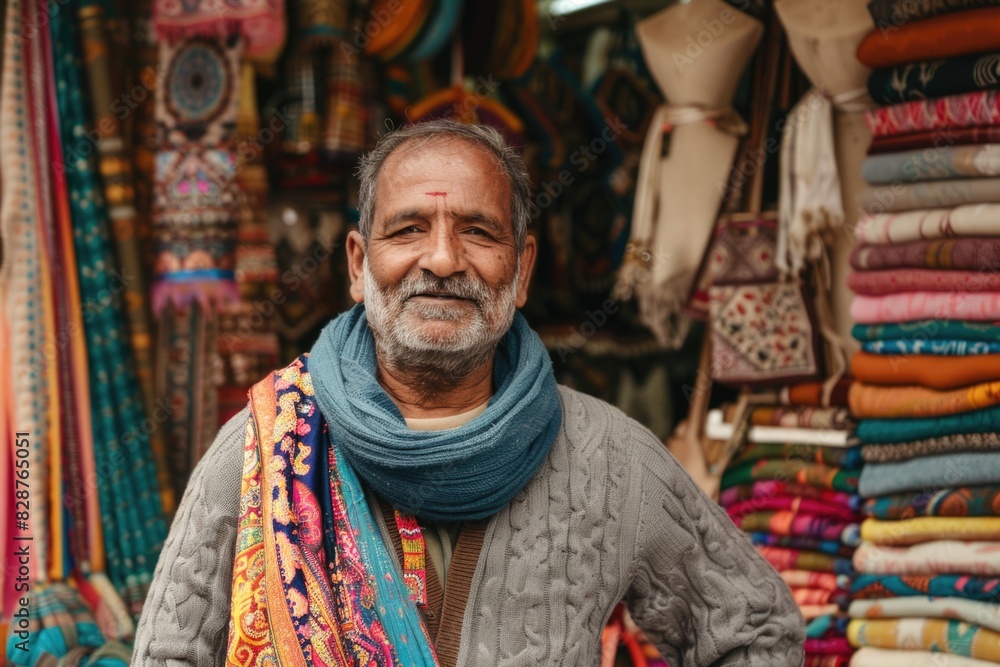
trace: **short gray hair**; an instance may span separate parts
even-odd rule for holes
[[[440,138],[461,140],[486,149],[496,158],[501,169],[508,180],[511,198],[510,214],[518,256],[524,247],[530,212],[530,179],[522,159],[515,149],[507,145],[499,131],[490,126],[465,124],[454,120],[441,119],[422,122],[402,127],[383,136],[374,149],[361,158],[358,172],[359,180],[359,230],[366,246],[372,232],[378,181],[383,165],[393,151],[407,143],[418,140],[423,143]]]

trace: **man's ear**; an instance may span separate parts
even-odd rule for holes
[[[362,303],[364,299],[364,272],[365,246],[363,238],[358,230],[351,230],[348,235],[346,241],[347,264],[350,281],[350,294],[355,303]]]
[[[528,294],[528,290],[537,255],[537,243],[535,237],[529,233],[526,237],[525,241],[525,245],[520,258],[520,273],[518,277],[518,281],[515,306],[519,308],[524,306],[527,300]]]

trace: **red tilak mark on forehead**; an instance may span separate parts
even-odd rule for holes
[[[448,193],[444,192],[427,192],[426,195],[431,196],[439,196],[446,197]]]

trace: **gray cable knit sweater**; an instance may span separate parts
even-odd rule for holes
[[[617,601],[624,599],[635,619],[673,667],[724,665],[794,667],[803,664],[804,622],[786,586],[715,503],[705,497],[654,435],[616,409],[592,397],[560,387],[565,422],[546,462],[525,489],[488,524],[464,615],[457,663],[463,666],[598,666],[601,630]],[[225,425],[190,480],[161,555],[138,628],[132,666],[224,665],[228,630],[232,564],[239,504],[242,452],[247,414],[245,410]]]

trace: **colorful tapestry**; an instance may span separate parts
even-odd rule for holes
[[[768,460],[764,459],[745,463],[728,469],[724,473],[721,484],[722,489],[757,480],[777,480],[781,481],[792,480],[802,484],[808,484],[833,490],[853,493],[857,492],[859,475],[857,471],[843,470],[838,468],[798,461]]]
[[[909,150],[868,156],[862,163],[862,178],[871,185],[890,184],[892,188],[902,188],[907,186],[922,187],[926,184],[947,179],[965,178],[976,180],[1000,175],[1000,143],[954,146],[936,146],[932,149]],[[881,213],[882,209],[876,205],[865,210],[874,213]]]
[[[752,544],[776,547],[806,552],[814,552],[848,559],[853,555],[854,547],[848,546],[837,540],[822,540],[808,537],[776,535],[770,532],[756,531],[748,534]]]
[[[937,540],[989,540],[1000,536],[1000,517],[964,517],[960,518],[931,516],[893,521],[884,521],[871,518],[865,519],[861,526],[861,535],[864,540],[881,546],[910,545]]]
[[[875,601],[871,600],[855,600],[850,605],[848,613],[855,618],[894,618],[921,617],[954,619],[1000,631],[1000,605],[958,598],[902,597]]]
[[[953,597],[983,601],[994,601],[1000,593],[1000,578],[984,578],[959,575],[910,576],[861,574],[856,577],[852,583],[851,589],[854,599],[877,599],[918,596]]]
[[[763,480],[727,488],[720,493],[719,502],[724,507],[729,507],[743,501],[783,496],[800,496],[820,500],[826,504],[835,505],[856,511],[861,505],[861,500],[855,495],[838,491],[834,491],[814,486],[781,480]]]
[[[1000,575],[1000,542],[978,541],[936,540],[910,546],[896,547],[880,545],[864,541],[853,554],[853,563],[858,573],[911,575],[964,574],[979,576]],[[954,519],[955,524],[961,523],[965,519]]]
[[[993,485],[961,488],[951,488],[938,491],[925,491],[905,494],[885,495],[869,499],[864,503],[864,513],[875,518],[885,520],[896,520],[924,516],[951,516],[955,517],[968,516],[975,517],[1000,516],[1000,486]]]
[[[816,499],[797,496],[784,495],[770,497],[754,498],[739,502],[726,507],[727,515],[736,520],[746,515],[760,511],[786,511],[830,518],[851,522],[857,522],[860,517],[858,512],[842,505],[827,503]],[[758,530],[752,528],[746,530]]]
[[[178,42],[194,37],[226,38],[238,33],[246,44],[246,56],[253,59],[272,60],[282,51],[285,38],[285,13],[284,0],[186,0],[179,2],[172,0],[154,0],[153,15],[156,31],[161,42]]]
[[[868,295],[880,295],[907,292],[927,292],[931,291],[944,292],[952,291],[961,292],[1000,292],[1000,273],[983,270],[973,271],[914,269],[899,270],[852,272],[847,276],[847,286],[857,294]]]
[[[938,340],[959,339],[990,342],[1000,340],[1000,323],[944,320],[924,320],[906,323],[888,323],[872,325],[855,325],[852,329],[852,337],[860,341],[869,341],[900,338]]]
[[[974,144],[994,144],[1000,142],[1000,125],[990,125],[964,128],[949,127],[897,135],[889,135],[876,138],[870,143],[867,154],[874,155],[931,148],[937,151],[946,146],[960,146]]]
[[[900,462],[866,464],[862,470],[859,486],[859,494],[866,498],[913,491],[921,491],[988,484],[995,484],[1000,477],[1000,452],[980,453],[965,453],[931,456]],[[905,433],[897,431],[892,438],[905,437]],[[899,423],[905,420],[885,420]]]
[[[862,343],[861,348],[864,352],[876,354],[897,355],[915,355],[924,354],[962,356],[1000,354],[1000,342],[992,342],[957,340],[925,340],[891,339],[889,340],[869,341]]]
[[[885,386],[857,382],[852,386],[850,398],[852,412],[860,418],[930,417],[952,415],[993,406],[1000,403],[1000,381],[994,381],[951,390],[938,390],[921,385]]]
[[[823,429],[852,429],[855,424],[848,409],[837,407],[826,408],[811,406],[802,406],[786,407],[779,406],[775,407],[756,407],[751,410],[750,423],[755,426],[776,426],[794,428]]]
[[[1000,48],[1000,8],[989,7],[941,15],[932,21],[919,21],[899,26],[892,26],[892,30],[873,30],[859,44],[856,55],[859,61],[868,67],[883,68],[915,61],[953,58],[968,54],[988,52]]]
[[[855,573],[850,558],[845,558],[809,551],[768,546],[756,546],[757,551],[778,571],[793,569],[849,575],[853,577]]]
[[[953,208],[929,209],[890,213],[866,214],[860,218],[855,231],[859,242],[873,244],[896,244],[914,241],[954,237],[987,236],[1000,234],[1000,204],[973,204]],[[992,267],[977,267],[987,269]]]
[[[862,458],[867,462],[905,461],[922,456],[969,451],[1000,451],[1000,433],[989,432],[985,433],[963,433],[937,438],[916,441],[887,444],[870,444],[862,446]]]
[[[931,18],[945,14],[978,8],[996,6],[1000,5],[1000,0],[871,0],[868,4],[868,9],[877,27],[881,30],[890,30],[896,27],[912,22]]]
[[[730,222],[719,227],[707,258],[707,269],[712,277],[712,285],[739,285],[774,281],[778,276],[775,260],[777,237],[777,222],[772,220],[756,220],[748,223]]]
[[[974,625],[949,619],[927,619],[914,618],[897,620],[880,619],[872,620],[853,620],[848,627],[848,636],[852,645],[857,647],[868,646],[897,649],[920,649],[1000,662],[1000,633]]]
[[[401,577],[391,576],[397,569],[365,501],[362,486],[335,443],[329,443],[325,421],[316,404],[305,356],[258,383],[250,392],[252,414],[246,432],[236,559],[233,570],[232,611],[226,664],[305,664],[319,656],[327,665],[437,665],[436,656]],[[271,461],[283,462],[278,468]]]
[[[886,649],[870,647],[862,647],[852,655],[851,667],[993,667],[997,663],[938,652],[890,649]]]
[[[862,192],[861,206],[868,214],[926,209],[954,207],[967,204],[1000,202],[1000,178],[961,178],[959,179],[900,183],[896,182],[889,185],[866,186]]]
[[[905,293],[877,296],[857,295],[851,305],[851,316],[856,322],[865,324],[907,322],[929,319],[967,320],[985,322],[992,322],[1000,318],[1000,292],[979,293],[961,292],[909,292]]]
[[[972,357],[945,357],[930,355],[903,356],[881,355],[858,352],[852,357],[851,371],[856,380],[878,385],[920,385],[937,389],[953,389],[993,381],[1000,377],[1000,355],[984,355]]]
[[[827,517],[802,514],[792,511],[763,511],[747,514],[733,520],[736,525],[746,532],[765,531],[784,536],[807,537],[821,540],[840,541],[848,545],[859,545],[858,523],[841,521]]]
[[[853,268],[864,271],[901,268],[916,269],[938,269],[978,271],[995,267],[1000,270],[1000,238],[996,237],[955,238],[917,241],[899,244],[860,244],[852,251],[850,261]]]
[[[744,462],[762,459],[781,459],[813,462],[830,466],[851,469],[861,467],[860,447],[837,448],[809,445],[792,444],[788,445],[769,443],[770,444],[748,443],[742,447],[730,462],[730,466],[734,466]]]
[[[866,112],[865,120],[874,137],[905,134],[914,132],[947,128],[960,128],[1000,124],[1000,91],[978,91],[930,100],[907,102]],[[991,26],[995,42],[990,48],[1000,47],[1000,30]],[[996,20],[1000,21],[1000,8],[994,11]]]
[[[942,97],[981,90],[992,90],[1000,88],[1000,52],[987,53],[976,53],[943,60],[929,60],[918,62],[911,62],[873,71],[868,80],[868,90],[874,101],[883,105],[891,105],[904,102]]]

